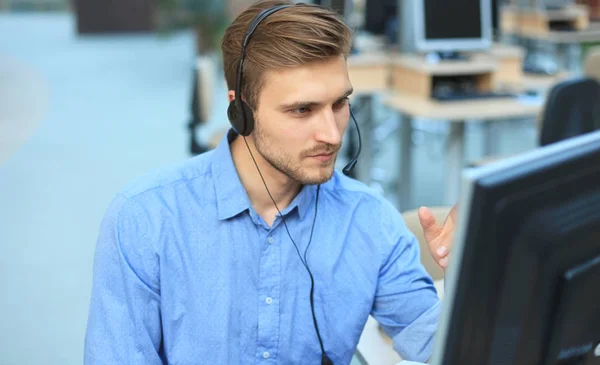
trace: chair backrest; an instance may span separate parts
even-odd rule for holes
[[[205,123],[210,119],[213,107],[214,97],[214,89],[216,86],[215,74],[216,72],[214,62],[209,56],[200,56],[197,60],[193,74],[192,87],[191,110],[192,117],[195,124],[201,124]]]
[[[418,216],[418,209],[403,212],[402,215],[407,227],[416,237],[420,246],[420,254],[421,262],[434,281],[440,280],[444,278],[444,273],[440,266],[435,262],[431,255],[427,244],[424,237],[423,231]],[[451,207],[430,207],[431,212],[435,217],[438,224],[443,224],[451,209]]]
[[[540,137],[540,145],[543,146],[593,131],[600,128],[600,83],[594,79],[585,77],[565,81],[555,85],[549,93],[547,98],[543,115]]]

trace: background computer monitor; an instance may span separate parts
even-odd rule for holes
[[[351,1],[347,0],[314,0],[310,3],[330,8],[334,10],[340,14],[340,15],[345,16],[348,9],[350,7]],[[299,2],[301,1],[296,1]]]
[[[560,9],[576,3],[576,0],[519,0],[519,4],[523,7],[527,8],[546,9]]]
[[[554,144],[495,165],[466,171],[464,175],[465,183],[459,208],[458,226],[447,276],[446,297],[431,364],[456,365],[472,364],[483,365],[505,364],[510,365],[600,365],[600,170],[600,132],[593,132]]]
[[[501,19],[501,8],[504,4],[504,1],[500,0],[490,0],[491,7],[492,35],[493,39],[498,38],[501,33],[500,23]]]
[[[455,52],[477,50],[483,50],[490,47],[492,40],[492,17],[491,0],[455,0],[451,1],[431,0],[414,0],[413,12],[415,47],[417,51],[426,52]]]
[[[389,27],[391,21],[398,16],[398,0],[367,0],[365,4],[365,13],[364,30],[375,35],[387,35]]]

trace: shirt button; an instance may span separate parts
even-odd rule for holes
[[[274,240],[273,237],[268,237],[268,240],[267,240],[269,244],[273,244]]]
[[[265,300],[267,304],[270,304],[268,305],[272,304],[273,300],[271,297],[267,297]]]
[[[263,358],[268,359],[270,357],[270,353],[266,351],[264,352],[263,353]]]

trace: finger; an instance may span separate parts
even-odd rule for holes
[[[448,256],[439,260],[438,263],[441,268],[446,269],[448,265],[449,261],[449,256]]]
[[[445,245],[441,245],[439,246],[438,246],[435,252],[439,258],[443,258],[447,256],[449,253],[449,249]]]
[[[420,223],[423,229],[424,235],[427,242],[429,243],[438,236],[441,232],[442,228],[436,224],[436,220],[434,216],[431,212],[428,207],[420,207],[418,211],[418,215]]]
[[[458,210],[458,203],[451,208],[451,209],[446,219],[446,221],[450,221],[454,224],[455,224],[457,220]]]
[[[453,241],[454,233],[456,229],[457,206],[455,205],[450,211],[446,218],[443,226],[437,240],[439,243],[439,245],[443,245],[447,248],[446,252],[450,251]],[[437,253],[441,256],[441,252]]]

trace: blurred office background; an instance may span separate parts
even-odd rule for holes
[[[92,277],[92,263],[99,223],[110,200],[122,186],[151,170],[169,165],[211,149],[226,130],[226,89],[222,75],[218,43],[225,26],[253,0],[119,0],[0,0],[0,289],[0,363],[4,365],[81,364]],[[594,45],[600,41],[599,8],[597,1],[530,1],[452,0],[453,11],[418,0],[316,0],[341,12],[355,31],[353,53],[348,63],[356,93],[352,102],[363,131],[363,154],[354,176],[385,195],[404,214],[422,205],[447,207],[458,201],[461,168],[483,164],[539,147],[546,98],[557,85],[584,77],[594,78]],[[354,127],[350,127],[338,164],[342,167],[357,148]],[[370,365],[394,363],[382,356],[371,356]],[[364,349],[365,358],[374,350]]]

